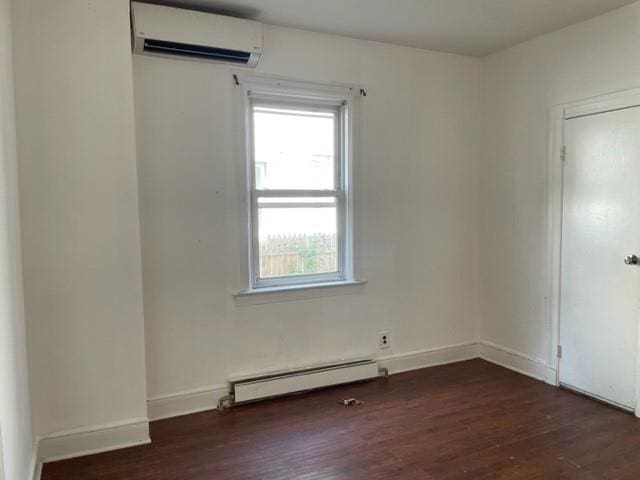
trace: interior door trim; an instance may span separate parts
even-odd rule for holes
[[[565,105],[564,110],[564,119],[569,120],[581,117],[636,107],[640,106],[640,90],[633,90],[611,94]]]

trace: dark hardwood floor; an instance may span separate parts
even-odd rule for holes
[[[45,465],[42,480],[196,480],[295,480],[486,479],[640,479],[640,422],[632,416],[565,391],[557,389],[481,360],[472,361],[411,372],[372,382],[341,387],[238,407],[225,412],[214,411],[151,423],[152,444],[133,448]],[[364,405],[348,407],[339,404],[339,400],[353,396],[363,401]]]

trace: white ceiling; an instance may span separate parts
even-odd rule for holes
[[[540,35],[596,16],[619,7],[633,3],[637,0],[156,0],[160,3],[203,8],[210,11],[252,19],[267,23],[428,49],[477,56],[483,56]]]

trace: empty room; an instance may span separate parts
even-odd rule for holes
[[[0,0],[0,480],[640,480],[640,1],[609,0]]]

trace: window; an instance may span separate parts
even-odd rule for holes
[[[336,95],[321,91],[297,90],[293,93],[284,91],[279,82],[274,88],[247,89],[247,123],[249,162],[249,266],[251,289],[347,281],[352,280],[350,159],[351,155],[350,95]]]

